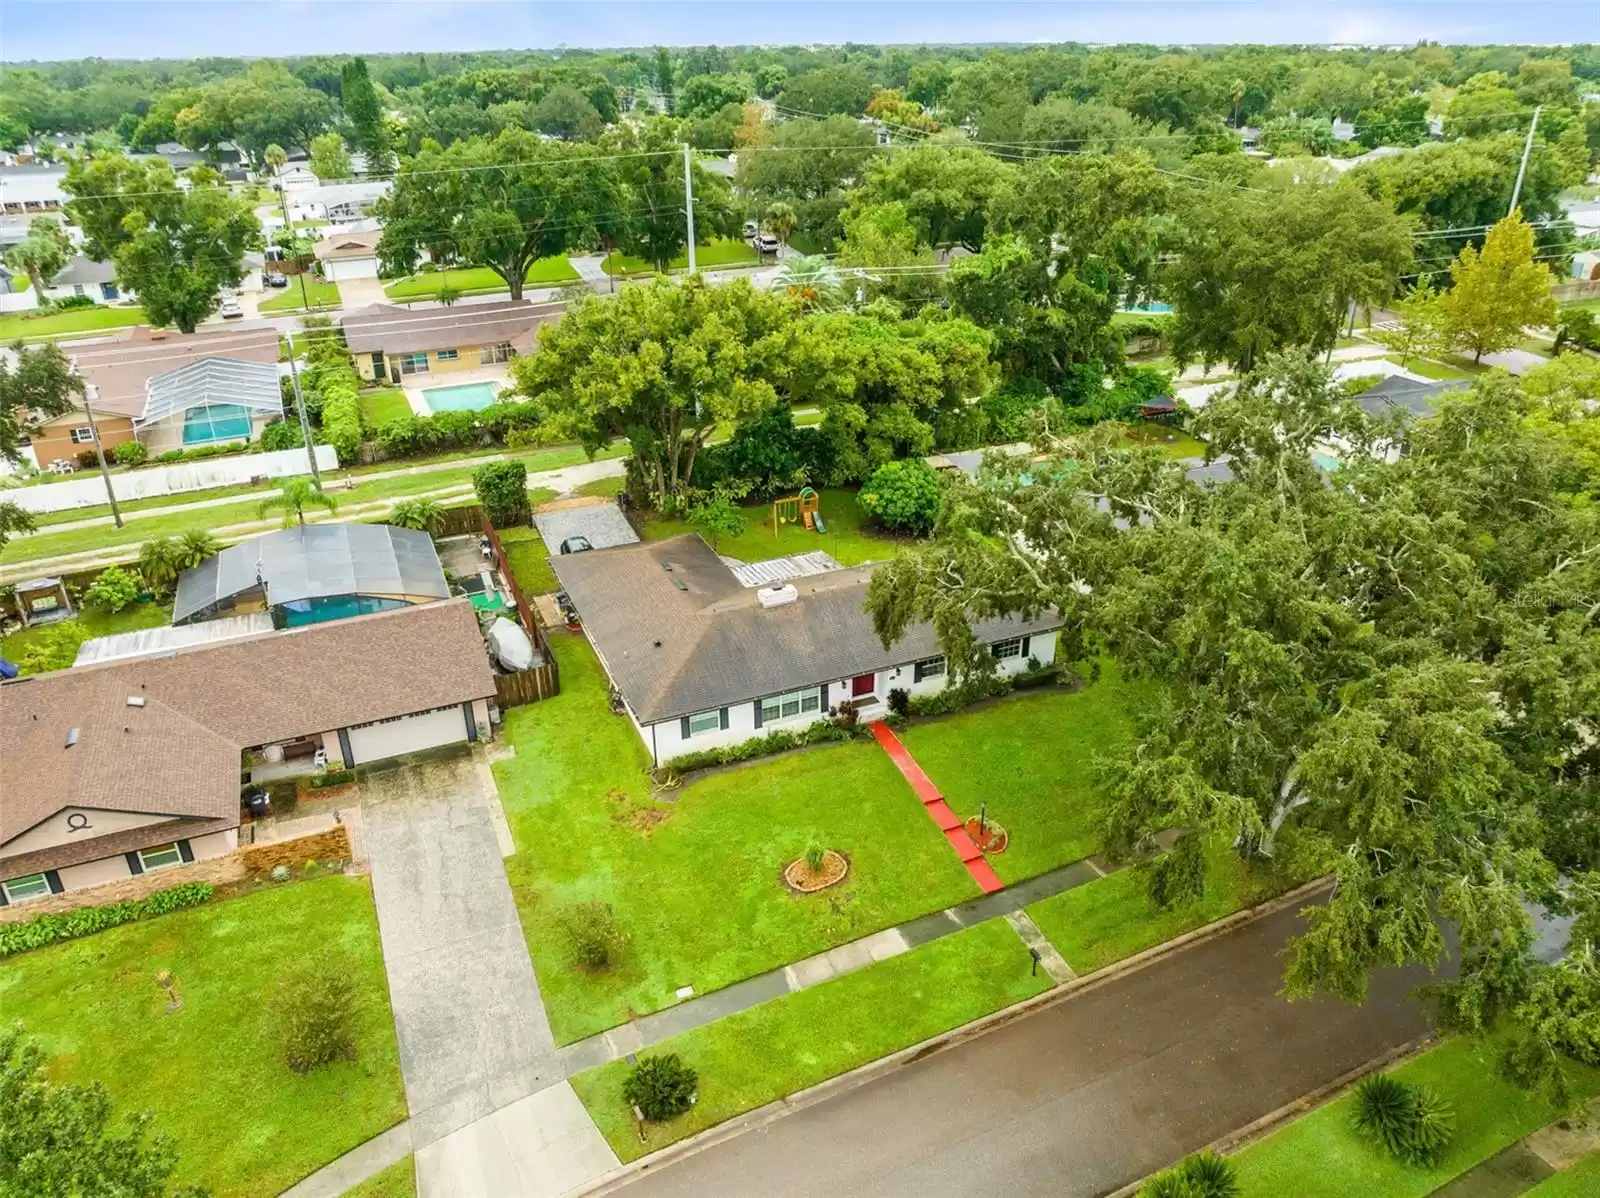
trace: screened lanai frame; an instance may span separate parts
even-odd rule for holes
[[[184,417],[184,444],[191,445],[250,439],[252,421],[258,416],[282,416],[282,395],[277,364],[222,357],[207,357],[148,379],[144,412],[133,421],[137,432],[181,413]],[[190,436],[191,430],[203,431],[203,435]]]

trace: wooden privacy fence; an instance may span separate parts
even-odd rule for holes
[[[543,661],[544,665],[512,674],[496,674],[497,701],[502,708],[535,702],[558,694],[560,689],[559,669],[544,631],[533,608],[517,582],[506,558],[502,544],[494,527],[481,508],[467,509],[478,512],[482,533],[490,542],[496,566],[504,579],[514,601],[521,623],[528,633]]]

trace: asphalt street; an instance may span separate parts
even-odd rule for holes
[[[936,1198],[971,1195],[1091,1198],[1109,1193],[1284,1105],[1428,1030],[1423,1012],[1406,996],[1426,976],[1420,971],[1389,971],[1375,980],[1367,1004],[1354,1008],[1329,999],[1290,1003],[1279,997],[1283,945],[1301,924],[1291,908],[1185,950],[958,1046],[642,1176],[619,1191],[627,1198],[696,1198],[854,1196]]]

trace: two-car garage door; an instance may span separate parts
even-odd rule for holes
[[[351,760],[346,762],[347,766],[361,764],[433,747],[466,741],[469,737],[465,709],[461,704],[349,728],[347,734]]]

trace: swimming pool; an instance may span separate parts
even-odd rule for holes
[[[483,409],[495,402],[496,389],[492,383],[479,382],[452,386],[423,389],[422,396],[429,409],[434,412],[467,410],[474,411]]]
[[[1170,314],[1173,310],[1170,304],[1163,302],[1151,302],[1133,307],[1125,307],[1118,310],[1124,314],[1142,314],[1146,315],[1159,314]]]

